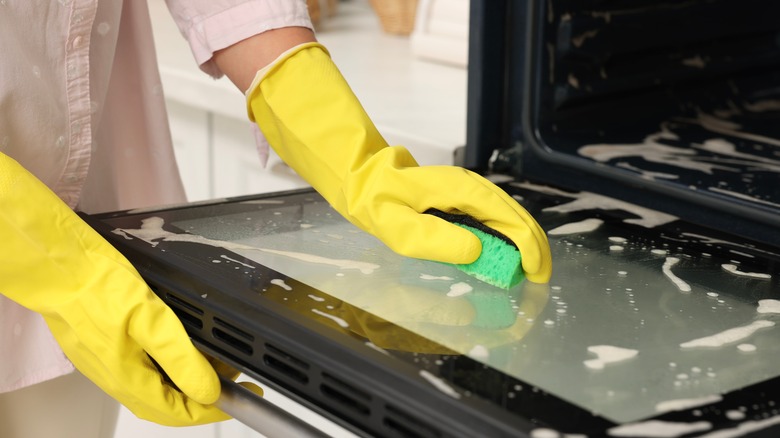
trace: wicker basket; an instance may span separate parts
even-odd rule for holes
[[[319,24],[321,17],[321,10],[319,0],[307,0],[307,4],[310,17],[313,25],[316,26]]]
[[[409,35],[414,29],[418,0],[369,0],[379,19],[383,29],[386,33],[400,35]]]
[[[338,0],[307,0],[307,2],[309,13],[312,23],[315,27],[320,25],[324,18],[329,18],[336,15],[338,6]]]

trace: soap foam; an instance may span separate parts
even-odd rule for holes
[[[566,235],[571,234],[584,233],[593,231],[603,224],[603,220],[594,218],[590,218],[579,222],[565,224],[548,231],[548,235]]]
[[[606,365],[630,359],[638,355],[638,350],[630,349],[607,345],[598,345],[588,347],[588,351],[597,355],[597,359],[590,359],[584,361],[585,366],[591,369],[598,370],[603,369]]]
[[[454,279],[452,277],[444,276],[437,276],[426,274],[420,274],[420,279],[425,280],[437,280],[450,281]]]
[[[292,287],[286,284],[284,280],[280,279],[272,279],[270,283],[278,286],[288,291],[292,290]]]
[[[469,351],[468,356],[478,359],[487,360],[489,356],[489,351],[485,346],[481,345],[476,345]]]
[[[663,413],[673,411],[680,411],[692,408],[711,404],[719,402],[723,399],[721,395],[712,395],[698,398],[680,399],[669,400],[656,404],[655,408],[657,413]]]
[[[636,224],[644,227],[650,228],[672,222],[679,218],[674,216],[608,197],[589,192],[577,192],[573,193],[560,190],[552,187],[525,182],[519,182],[510,184],[513,186],[546,194],[576,199],[568,203],[546,208],[542,211],[548,211],[564,213],[579,211],[599,209],[604,210],[622,210],[634,214],[640,218],[623,219],[625,223]]]
[[[608,430],[609,436],[622,437],[663,438],[673,438],[692,433],[710,430],[712,427],[711,423],[704,421],[689,423],[661,421],[657,420],[644,421],[646,422],[633,423],[614,427]]]
[[[349,324],[344,320],[338,317],[328,314],[317,309],[311,309],[312,311],[313,312],[321,316],[325,317],[334,321],[340,326],[343,328],[348,328]]]
[[[776,314],[780,314],[780,300],[770,299],[763,299],[758,301],[759,305],[756,312],[764,314],[769,313]]]
[[[667,257],[665,262],[662,268],[663,273],[671,280],[680,291],[685,292],[691,292],[691,287],[689,284],[678,277],[670,269],[680,261],[680,259],[675,257]]]
[[[726,271],[731,273],[735,275],[754,278],[759,279],[771,279],[771,275],[763,273],[757,273],[740,271],[735,264],[722,264],[721,267]]]
[[[220,257],[227,260],[244,266],[250,268],[254,269],[256,267],[255,266],[245,263],[233,258],[229,257],[225,255],[221,255]]]
[[[458,399],[462,396],[445,382],[441,379],[435,376],[426,370],[420,370],[419,375],[430,383],[437,389],[449,396]]]
[[[371,263],[364,262],[345,259],[333,259],[311,254],[297,252],[276,250],[261,248],[251,248],[252,249],[274,254],[281,255],[303,261],[317,264],[332,265],[344,270],[350,270],[348,269],[358,270],[364,274],[371,274],[381,266]]]
[[[680,344],[680,347],[684,349],[706,347],[714,348],[721,347],[727,344],[731,344],[745,339],[751,336],[757,331],[761,329],[775,326],[775,322],[764,320],[759,320],[745,326],[729,329],[711,336],[696,339]]]
[[[464,282],[459,282],[451,285],[450,290],[447,294],[447,296],[452,297],[457,297],[463,295],[472,291],[474,287]]]
[[[332,265],[344,270],[352,269],[357,270],[364,274],[370,274],[380,267],[376,264],[346,259],[332,259],[310,254],[261,248],[231,242],[209,239],[202,236],[191,234],[179,234],[170,232],[163,229],[164,221],[161,217],[150,217],[143,220],[141,229],[119,229],[112,231],[116,234],[125,236],[128,234],[147,242],[154,247],[158,244],[157,240],[197,243],[232,250],[245,250],[260,251],[284,256],[307,262],[319,264]]]
[[[780,424],[780,416],[774,416],[765,419],[759,420],[746,421],[741,423],[735,427],[730,429],[722,429],[702,436],[699,438],[734,438],[746,436],[747,434],[771,427]]]

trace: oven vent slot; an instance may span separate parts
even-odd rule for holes
[[[266,343],[266,354],[263,355],[263,362],[272,369],[304,385],[310,381],[307,372],[309,368],[309,364],[289,354],[278,348]]]
[[[239,351],[243,353],[248,356],[251,356],[253,352],[253,349],[251,345],[239,339],[226,331],[221,329],[215,326],[212,330],[212,334],[214,338],[228,345],[234,349]]]
[[[306,362],[293,356],[277,347],[267,343],[266,342],[265,346],[269,354],[272,354],[285,361],[297,367],[307,370],[309,369],[309,364]]]
[[[329,399],[334,401],[343,406],[351,409],[361,415],[366,416],[370,416],[370,412],[369,404],[371,399],[369,395],[338,379],[326,373],[322,374],[323,382],[320,386],[321,393]]]
[[[203,329],[203,324],[202,317],[204,313],[203,310],[169,293],[165,293],[165,300],[168,305],[185,325],[188,325],[198,330]],[[149,286],[156,294],[159,290],[153,286]]]
[[[215,324],[220,326],[235,335],[244,339],[249,342],[254,342],[254,336],[219,318],[215,317],[214,320]]]
[[[382,424],[391,431],[391,436],[395,436],[409,438],[440,438],[442,435],[438,430],[427,424],[389,405],[386,405],[386,415]]]

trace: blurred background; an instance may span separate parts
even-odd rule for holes
[[[420,164],[451,164],[453,148],[465,145],[466,90],[469,0],[308,0],[318,38],[326,47],[378,128],[391,145],[403,145],[409,148]],[[264,170],[257,158],[255,143],[246,115],[243,94],[225,78],[216,81],[197,69],[189,48],[170,17],[163,0],[149,0],[162,78],[162,88],[166,97],[174,143],[188,197],[192,201],[297,188],[305,184],[273,155]]]

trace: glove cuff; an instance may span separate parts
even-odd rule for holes
[[[248,117],[252,122],[256,122],[251,105],[251,101],[259,91],[259,86],[263,79],[283,64],[286,60],[302,50],[315,47],[321,49],[326,55],[330,57],[329,51],[321,44],[317,42],[309,42],[294,46],[281,54],[273,61],[264,67],[257,71],[249,87],[245,92]]]

